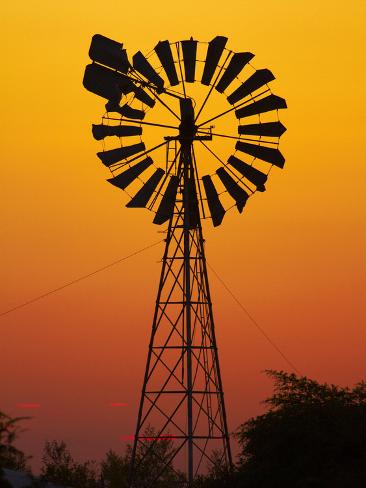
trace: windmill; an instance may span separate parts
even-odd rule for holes
[[[130,198],[126,206],[130,208],[146,208],[154,212],[153,223],[166,226],[165,246],[132,453],[130,486],[153,486],[168,473],[173,474],[178,485],[191,487],[197,476],[215,462],[228,469],[232,463],[229,435],[219,362],[202,227],[202,219],[210,219],[215,227],[221,224],[227,210],[235,206],[242,213],[249,197],[257,191],[263,192],[271,166],[284,167],[284,158],[278,148],[280,137],[286,129],[278,119],[278,110],[286,108],[285,100],[273,94],[268,84],[275,78],[269,69],[254,69],[251,63],[254,54],[247,52],[234,53],[226,47],[228,39],[219,35],[206,44],[192,38],[178,42],[160,41],[148,55],[138,51],[129,59],[123,45],[99,34],[93,36],[89,54],[92,61],[86,68],[83,83],[86,89],[106,99],[106,111],[100,124],[93,125],[93,137],[103,142],[103,150],[96,154],[112,174],[108,181],[119,189],[125,190]],[[138,474],[145,457],[155,455],[158,468],[147,481],[140,479]],[[172,440],[173,446],[169,459],[159,459],[157,444],[167,438]],[[145,454],[137,456],[141,445]],[[155,429],[146,436],[149,426]]]

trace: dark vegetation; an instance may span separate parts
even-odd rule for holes
[[[20,421],[27,419],[27,417],[22,417],[12,418],[0,411],[0,488],[10,488],[10,485],[5,480],[3,476],[3,468],[11,469],[15,471],[30,472],[30,467],[26,464],[29,458],[20,450],[14,446],[14,442],[22,430],[19,425]]]
[[[325,384],[284,372],[266,371],[274,382],[274,393],[265,402],[268,407],[266,413],[248,420],[241,425],[235,434],[240,446],[240,455],[232,471],[228,472],[218,462],[208,475],[196,481],[196,488],[342,488],[366,486],[366,382],[361,382],[351,389]],[[41,486],[43,479],[74,488],[127,488],[128,467],[131,456],[131,446],[124,453],[108,452],[100,465],[93,461],[81,463],[75,461],[64,442],[53,441],[46,443],[43,455],[43,464],[40,478],[34,481],[34,486]],[[0,413],[0,467],[23,471],[27,469],[27,457],[13,445],[20,430],[18,425],[22,418],[13,419]],[[162,439],[156,445],[156,452],[146,457],[139,472],[139,480],[144,487],[161,470],[163,461],[168,459],[173,446],[173,439]],[[182,476],[167,473],[155,488],[166,488],[178,486],[177,481],[182,480]],[[145,447],[141,446],[137,454],[138,458],[143,457]],[[153,436],[152,428],[146,434]]]
[[[207,481],[206,487],[284,488],[349,488],[366,486],[366,382],[360,382],[353,389],[319,383],[308,378],[282,372],[266,371],[267,375],[274,379],[274,394],[265,401],[268,408],[266,414],[250,419],[240,426],[236,434],[241,448],[240,457],[232,474]]]

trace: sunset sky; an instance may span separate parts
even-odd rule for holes
[[[183,2],[134,2],[85,0],[56,2],[41,0],[8,2],[2,7],[1,146],[2,223],[1,228],[1,313],[162,239],[161,229],[151,223],[152,215],[146,211],[125,208],[127,197],[104,181],[110,176],[95,154],[102,147],[91,137],[91,124],[99,121],[104,109],[104,101],[83,89],[82,79],[92,35],[98,32],[123,43],[129,54],[150,51],[159,40],[195,39],[208,41],[217,35],[228,36],[231,50],[255,52],[254,67],[272,69],[277,79],[271,84],[275,93],[287,99],[289,109],[280,115],[287,130],[280,143],[287,161],[284,170],[273,169],[265,193],[253,196],[242,215],[230,211],[218,230],[206,221],[204,228],[208,261],[228,287],[301,373],[320,381],[349,385],[366,378],[365,248],[366,240],[365,83],[365,33],[366,5],[364,1],[277,0],[216,2],[187,0]],[[34,466],[38,468],[45,439],[64,439],[77,459],[100,459],[109,448],[123,449],[134,430],[163,248],[162,243],[143,253],[35,303],[0,318],[0,409],[12,415],[32,415],[18,445],[34,457]],[[262,401],[271,391],[271,385],[262,370],[291,368],[248,319],[212,272],[211,285],[229,425],[231,432],[244,420],[263,411]]]

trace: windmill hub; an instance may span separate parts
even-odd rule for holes
[[[199,128],[195,123],[195,115],[193,106],[192,99],[186,98],[180,98],[180,113],[181,123],[179,126],[179,136],[166,136],[164,139],[167,141],[178,140],[186,146],[190,146],[194,140],[212,140],[211,127],[209,128],[207,133],[204,135],[197,135],[197,131]],[[207,131],[207,129],[201,129],[201,134],[203,130]]]
[[[182,122],[179,127],[179,135],[178,139],[187,142],[192,142],[195,138],[197,130],[197,126],[195,125],[194,124],[194,120],[192,121],[182,121]]]

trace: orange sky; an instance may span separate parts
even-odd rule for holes
[[[274,92],[287,99],[289,109],[280,117],[288,129],[280,144],[287,161],[284,171],[274,169],[265,193],[253,196],[242,216],[232,211],[218,230],[205,223],[208,261],[270,336],[303,373],[318,380],[350,385],[365,378],[365,175],[363,140],[365,125],[365,2],[349,0],[346,10],[333,1],[300,0],[249,2],[238,0],[229,3],[186,0],[183,13],[180,4],[142,1],[138,4],[110,1],[104,11],[100,1],[9,2],[2,8],[3,24],[0,34],[3,48],[1,85],[2,103],[2,161],[1,310],[5,310],[163,238],[148,212],[125,209],[126,197],[104,182],[109,175],[94,154],[101,148],[91,137],[90,126],[103,114],[103,101],[84,90],[81,83],[91,36],[97,32],[123,42],[130,53],[149,50],[161,39],[178,40],[190,37],[208,41],[218,34],[228,36],[232,50],[255,52],[255,68],[266,67],[275,72]],[[46,299],[1,318],[1,387],[0,408],[13,415],[24,414],[18,403],[40,403],[40,407],[28,412],[35,416],[18,444],[34,456],[37,466],[45,439],[64,439],[78,458],[100,458],[107,449],[125,445],[119,438],[133,433],[160,266],[161,245]],[[264,368],[289,369],[287,365],[252,325],[213,275],[211,281],[226,401],[231,431],[247,418],[261,411],[260,401],[270,392],[270,384],[261,373]],[[128,403],[122,407],[110,407],[111,402]]]

